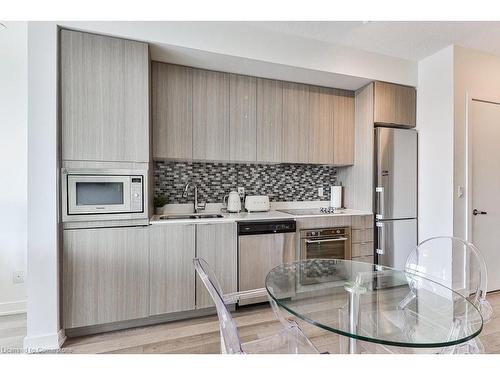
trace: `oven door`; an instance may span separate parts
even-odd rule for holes
[[[301,241],[301,260],[316,259],[350,259],[349,244],[349,237],[341,235],[343,236],[336,236],[317,238],[303,238]]]
[[[108,175],[67,175],[67,185],[68,215],[96,214],[119,213],[126,213],[130,212],[130,199],[131,193],[130,176]]]

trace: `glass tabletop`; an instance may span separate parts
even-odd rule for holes
[[[442,285],[427,279],[406,272],[372,264],[345,260],[327,259],[313,259],[281,265],[271,270],[266,279],[266,289],[273,300],[285,310],[303,320],[327,330],[352,338],[382,344],[405,347],[422,348],[443,347],[457,344],[470,340],[481,332],[483,323],[482,318],[476,307],[463,296]]]

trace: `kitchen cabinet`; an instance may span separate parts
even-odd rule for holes
[[[308,162],[314,164],[333,164],[333,159],[334,155],[333,150],[334,128],[334,90],[322,87],[311,86],[309,90],[309,116],[308,145]]]
[[[193,70],[187,67],[169,64],[152,62],[152,92],[153,154],[153,158],[192,159],[193,153]]]
[[[195,309],[195,273],[192,260],[195,256],[195,224],[169,224],[167,225],[151,225],[150,230],[150,256],[149,260],[150,268],[150,300],[149,309],[150,315],[155,315]]]
[[[283,89],[283,162],[296,163],[308,163],[309,132],[308,128],[309,120],[309,86],[295,83],[283,82]]]
[[[114,322],[147,317],[149,313],[148,240],[148,227],[129,227],[127,228],[108,228],[67,230],[63,230],[62,291],[62,315],[63,325],[66,329]]]
[[[257,138],[256,142],[257,148],[257,161],[270,162],[281,162],[283,151],[283,84],[281,81],[257,78]]]
[[[407,127],[416,127],[416,88],[383,82],[374,82],[374,122],[377,123]]]
[[[351,251],[353,260],[363,262],[373,263],[374,257],[374,248],[373,237],[374,233],[373,226],[374,222],[373,215],[360,215],[352,217],[352,228],[351,232],[352,238],[352,249]]]
[[[149,51],[146,43],[68,30],[60,30],[60,93],[62,160],[149,162]]]
[[[220,284],[224,294],[232,293],[237,291],[237,223],[218,223],[214,224],[196,224],[196,256],[205,259],[213,270]],[[196,308],[199,309],[214,306],[211,298],[206,288],[198,276],[196,278]]]
[[[256,78],[242,75],[230,74],[230,161],[256,161]]]
[[[230,155],[229,126],[229,104],[230,100],[229,91],[229,74],[198,69],[193,69],[193,159],[198,160],[229,160]]]
[[[354,113],[355,109],[354,102],[354,94],[352,91],[340,90],[335,89],[333,97],[333,164],[339,166],[354,165],[354,159],[355,131]]]

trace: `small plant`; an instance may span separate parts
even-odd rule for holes
[[[154,198],[154,205],[156,208],[160,208],[162,207],[168,203],[168,198],[164,196],[159,196]]]

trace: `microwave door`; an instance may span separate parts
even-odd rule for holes
[[[130,176],[98,176],[76,175],[68,175],[68,215],[79,214],[91,214],[128,212],[130,209]]]

